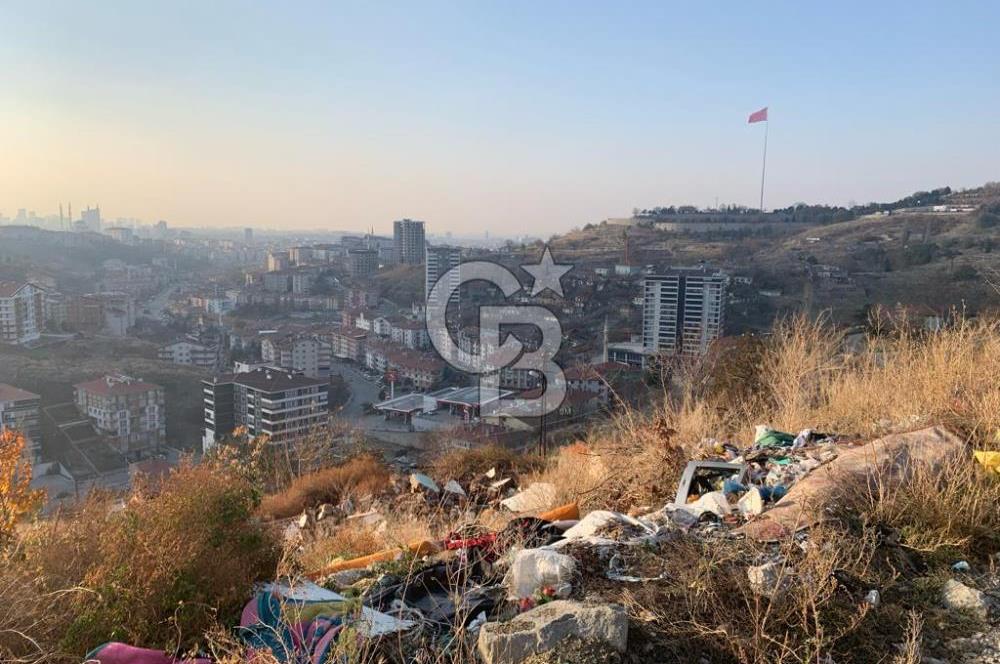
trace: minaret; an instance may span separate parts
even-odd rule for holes
[[[605,316],[603,328],[603,342],[602,363],[606,363],[609,361],[608,344],[609,331],[608,324],[608,320],[607,316]]]

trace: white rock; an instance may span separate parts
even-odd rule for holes
[[[980,591],[950,578],[942,588],[942,604],[946,607],[953,610],[966,610],[984,619],[988,616],[990,602],[986,595]]]
[[[591,606],[572,601],[558,600],[534,608],[507,622],[487,622],[479,631],[478,650],[486,664],[516,664],[535,654],[551,650],[564,640],[573,637],[586,641],[606,643],[619,652],[625,652],[628,644],[628,625],[626,612],[622,606],[613,604]]]

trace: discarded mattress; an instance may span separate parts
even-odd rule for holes
[[[876,479],[883,482],[902,482],[919,466],[934,468],[961,454],[965,447],[962,440],[942,427],[933,427],[906,433],[889,435],[865,445],[842,450],[837,458],[815,470],[792,486],[788,492],[774,507],[736,531],[758,541],[776,541],[787,537],[802,529],[815,525],[825,519],[823,508],[831,502],[845,485],[861,486]]]

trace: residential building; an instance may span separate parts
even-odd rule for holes
[[[309,264],[313,259],[313,252],[312,247],[302,246],[291,248],[288,252],[290,263],[295,266],[301,266]]]
[[[450,270],[459,266],[461,262],[461,249],[457,247],[443,246],[428,246],[426,250],[425,265],[425,299],[429,305],[439,304],[436,300],[432,301],[432,290],[435,284]],[[449,275],[447,284],[442,284],[442,287],[447,286],[452,289],[448,302],[450,304],[457,304],[459,300],[459,287],[461,283],[460,270],[456,270]]]
[[[79,411],[88,417],[96,429],[107,437],[116,450],[130,460],[139,460],[158,450],[166,441],[166,422],[164,389],[160,386],[122,375],[108,375],[101,378],[74,385],[74,400]]]
[[[430,344],[430,339],[426,327],[426,323],[423,321],[405,319],[390,322],[390,335],[393,342],[411,349],[417,350],[427,348]]]
[[[254,235],[253,228],[248,227],[244,229],[244,243],[249,246],[252,246],[254,243]]]
[[[0,281],[0,343],[22,345],[39,339],[44,326],[45,300],[43,289],[28,282],[16,282]]]
[[[314,275],[308,272],[294,272],[291,276],[291,286],[293,294],[308,295],[312,290],[315,279]]]
[[[272,443],[291,443],[313,435],[324,435],[329,429],[328,395],[329,384],[326,379],[311,378],[294,372],[273,368],[261,368],[246,373],[222,375],[202,381],[204,406],[204,429],[203,448],[207,450],[238,427],[244,427],[249,436],[267,436]]]
[[[374,249],[359,249],[348,249],[348,267],[350,275],[355,278],[364,278],[375,274],[378,269],[378,252]]]
[[[158,360],[178,364],[196,366],[204,368],[215,368],[219,365],[221,355],[219,346],[199,343],[188,339],[182,339],[160,347],[158,351]]]
[[[22,433],[26,439],[26,451],[28,456],[33,463],[38,463],[41,459],[40,396],[22,389],[6,384],[0,383],[0,432],[11,429]]]
[[[290,265],[290,259],[289,252],[285,251],[270,251],[267,256],[267,272],[281,272],[287,270]]]
[[[727,276],[721,272],[709,272],[703,265],[695,268],[675,268],[656,274],[647,275],[643,282],[643,346],[650,352],[695,357],[704,355],[712,342],[721,336],[724,322],[725,290]]]
[[[284,271],[270,271],[263,274],[263,282],[264,290],[277,293],[284,293],[289,291],[291,283],[289,273]]]
[[[348,326],[343,326],[330,333],[332,348],[332,354],[337,358],[360,362],[364,357],[365,342],[367,338],[367,334]]]
[[[425,257],[425,229],[423,221],[405,219],[394,221],[394,255],[397,262],[403,264],[411,264],[418,265],[422,263]]]
[[[133,244],[135,241],[135,236],[132,228],[124,227],[111,227],[105,230],[107,235],[119,242],[125,244]]]
[[[332,350],[332,343],[318,335],[298,334],[289,335],[270,335],[261,341],[261,358],[267,364],[300,373],[310,378],[327,377],[330,373]]]

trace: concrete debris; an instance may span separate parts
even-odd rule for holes
[[[485,623],[479,631],[478,650],[486,664],[516,664],[533,655],[551,650],[561,642],[572,637],[607,644],[618,652],[625,652],[628,644],[628,627],[626,611],[622,606],[613,604],[594,606],[566,600],[557,600],[527,611],[508,623]]]
[[[422,491],[436,494],[440,493],[440,489],[433,479],[426,475],[421,473],[412,473],[409,478],[411,489],[411,491]]]
[[[890,435],[867,444],[843,449],[834,460],[813,471],[795,483],[774,507],[736,531],[758,541],[774,541],[786,538],[799,530],[815,525],[828,517],[825,508],[845,486],[863,485],[877,476],[880,482],[897,483],[905,481],[917,466],[936,468],[947,459],[962,453],[965,444],[956,436],[939,426],[918,431]]]
[[[518,551],[515,555],[508,574],[508,595],[513,599],[531,598],[540,589],[551,588],[556,597],[567,597],[572,588],[572,579],[576,571],[576,562],[574,558],[551,550],[541,549],[525,549]]]
[[[950,578],[942,589],[941,602],[944,607],[954,610],[963,610],[968,611],[985,620],[988,616],[991,605],[989,598],[980,591]]]
[[[557,503],[557,489],[552,483],[533,483],[526,489],[500,502],[501,505],[512,512],[523,513],[547,509]]]

